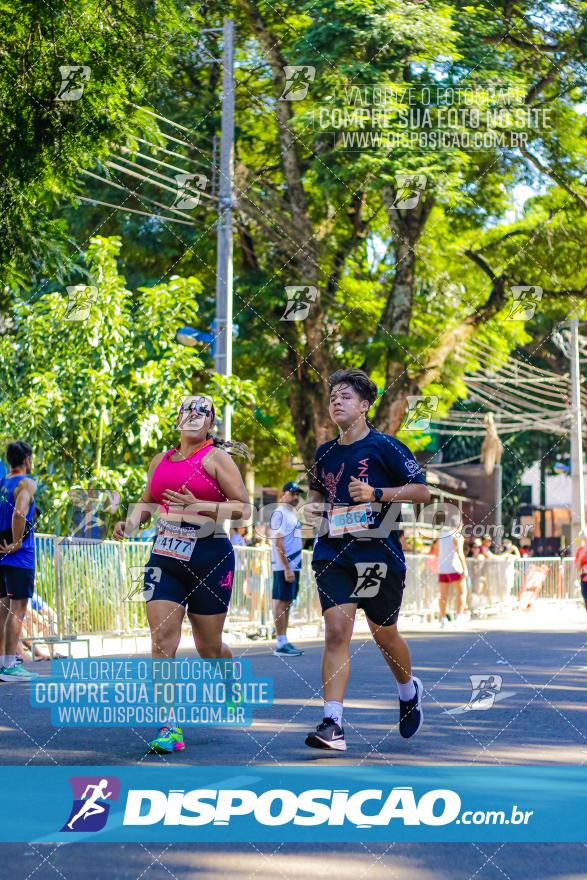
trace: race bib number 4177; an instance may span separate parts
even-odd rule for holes
[[[163,531],[158,534],[154,543],[153,552],[159,555],[162,555],[184,561],[190,561],[197,540],[195,536],[179,532]]]

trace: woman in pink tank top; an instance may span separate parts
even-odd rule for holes
[[[242,476],[227,449],[246,453],[246,447],[236,443],[225,443],[212,438],[211,431],[216,416],[212,400],[203,394],[184,398],[175,424],[181,434],[179,445],[155,456],[150,464],[146,488],[139,506],[114,528],[113,538],[120,540],[148,521],[153,512],[157,513],[157,533],[150,557],[145,567],[144,592],[150,629],[153,659],[174,658],[180,641],[182,624],[186,611],[191,623],[195,645],[200,657],[230,660],[232,653],[222,639],[223,629],[229,606],[235,564],[234,549],[221,523],[226,520],[248,518],[251,509]],[[150,744],[150,750],[158,752],[180,751],[185,747],[182,730],[168,722]]]

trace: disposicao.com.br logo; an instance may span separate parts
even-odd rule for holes
[[[68,817],[61,831],[66,832],[94,832],[102,830],[106,824],[110,809],[110,801],[117,801],[120,793],[120,781],[117,777],[83,776],[69,778],[73,796],[73,803]]]
[[[123,821],[124,826],[153,826],[161,823],[166,826],[227,826],[240,821],[253,821],[262,826],[341,826],[348,823],[358,828],[384,827],[397,820],[405,826],[443,826],[452,824],[475,825],[527,825],[533,812],[519,809],[517,805],[501,810],[462,810],[460,794],[450,789],[431,789],[417,798],[411,786],[400,786],[387,791],[383,789],[365,789],[353,792],[341,789],[309,789],[297,793],[287,789],[271,789],[260,793],[247,789],[210,789],[176,790],[129,789],[127,797]]]

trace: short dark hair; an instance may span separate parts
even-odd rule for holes
[[[374,403],[378,396],[378,389],[375,383],[371,380],[366,372],[360,369],[349,369],[339,369],[329,376],[328,383],[330,393],[336,385],[343,383],[353,388],[361,400],[367,400],[370,406]]]
[[[32,447],[25,441],[20,440],[8,444],[6,451],[6,457],[8,462],[11,467],[18,467],[22,465],[26,459],[32,455]]]

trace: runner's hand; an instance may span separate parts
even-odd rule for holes
[[[304,504],[300,512],[302,518],[308,525],[314,528],[318,528],[323,520],[323,513],[327,506],[324,502],[320,501],[316,502],[309,502]]]
[[[368,502],[373,501],[373,488],[367,483],[360,480],[353,476],[351,476],[349,487],[349,493],[352,500],[356,502]]]
[[[288,569],[284,570],[284,577],[286,581],[286,582],[291,583],[295,580],[295,576],[293,571],[291,569]]]
[[[5,540],[0,543],[0,553],[7,554],[11,554],[18,551],[22,545],[22,541],[18,542],[11,543],[7,543]]]
[[[114,541],[119,541],[126,537],[126,522],[123,520],[116,523],[114,527],[112,536]]]
[[[172,490],[165,490],[162,496],[164,503],[172,508],[174,507],[183,508],[196,504],[202,500],[195,497],[188,489],[184,488],[180,493]]]

